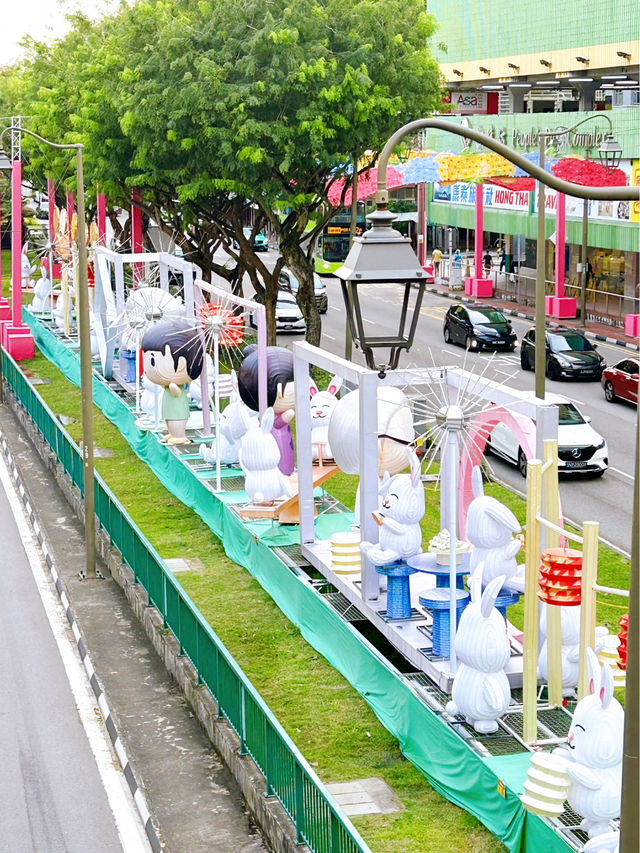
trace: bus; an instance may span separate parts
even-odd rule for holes
[[[338,267],[342,265],[349,251],[349,241],[351,214],[350,210],[342,210],[330,219],[323,229],[322,233],[318,238],[314,254],[315,271],[321,275],[332,275]],[[356,229],[356,233],[362,233],[365,226],[364,206],[359,204]]]

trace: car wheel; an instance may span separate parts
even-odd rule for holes
[[[447,324],[444,328],[444,339],[446,343],[451,343],[451,334],[450,329],[448,325]]]
[[[517,467],[523,477],[526,478],[527,474],[527,458],[522,448],[518,448],[518,454]]]
[[[530,370],[530,367],[528,359],[523,350],[521,350],[520,358],[521,368],[524,370]]]
[[[604,391],[606,400],[611,403],[615,402],[616,398],[616,393],[615,395],[614,387],[611,381],[607,380],[604,386]]]
[[[559,371],[557,365],[554,361],[550,360],[547,366],[547,375],[549,379],[554,380],[559,380]]]
[[[509,350],[510,352],[514,352],[516,348],[516,344],[514,343],[509,346]]]
[[[594,476],[598,478],[602,477],[604,475],[605,471],[604,469],[597,470],[599,471],[594,472]]]

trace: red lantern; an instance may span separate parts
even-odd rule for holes
[[[581,602],[582,552],[567,548],[551,548],[545,550],[541,556],[542,564],[540,568],[539,590],[538,595],[541,600],[549,604],[559,606],[578,606]]]
[[[242,343],[244,336],[244,322],[242,316],[237,315],[231,310],[218,303],[205,302],[200,307],[200,317],[205,333],[212,330],[215,325],[219,336],[219,342],[221,347],[235,347]]]
[[[617,650],[618,652],[619,660],[618,667],[622,670],[626,670],[627,660],[628,623],[629,617],[627,613],[619,619],[618,624],[621,630],[619,631],[618,635],[620,642]]]

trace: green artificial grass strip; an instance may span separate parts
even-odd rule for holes
[[[224,643],[312,766],[324,782],[350,781],[374,776],[382,778],[394,789],[405,810],[394,814],[357,817],[352,820],[375,853],[406,853],[413,850],[423,853],[496,853],[507,849],[476,818],[446,800],[431,788],[422,774],[401,754],[398,743],[378,721],[370,707],[334,668],[302,638],[298,629],[287,620],[270,597],[245,569],[228,560],[219,541],[199,517],[168,492],[98,409],[94,408],[94,440],[97,447],[110,449],[114,456],[95,459],[95,467],[162,558],[198,559],[204,568],[179,575],[181,584]],[[28,366],[29,371],[51,381],[37,389],[54,413],[76,419],[66,427],[76,442],[81,439],[81,393],[40,353]],[[340,487],[355,494],[354,478],[345,478]],[[334,480],[341,481],[345,475],[337,475]]]

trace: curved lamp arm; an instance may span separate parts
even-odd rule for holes
[[[26,134],[51,147],[58,149],[83,149],[84,147],[83,143],[65,144],[60,144],[54,143],[46,139],[31,131],[21,127],[18,129],[21,134]],[[17,129],[9,126],[4,129],[0,135],[0,148],[5,135],[6,134]]]
[[[401,127],[389,138],[381,153],[378,164],[376,201],[379,207],[386,206],[388,199],[388,192],[386,188],[386,177],[388,161],[393,150],[402,138],[419,130],[427,128],[453,133],[476,142],[499,154],[544,184],[559,192],[579,198],[595,200],[640,200],[640,187],[590,187],[565,181],[544,170],[510,148],[475,129],[459,126],[443,119],[425,118],[408,123]]]

